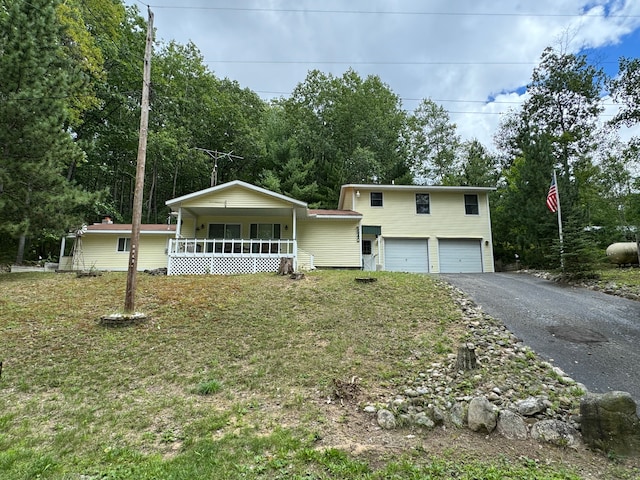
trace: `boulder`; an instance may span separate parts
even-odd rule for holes
[[[603,394],[589,393],[584,396],[580,404],[581,428],[584,442],[591,448],[601,450],[607,453],[626,455],[640,456],[640,421],[636,412],[638,407],[628,392],[615,391]]]
[[[576,448],[580,445],[579,435],[576,429],[575,429],[567,423],[559,420],[555,420],[543,420],[534,424],[531,430],[531,437],[536,440],[545,442],[564,447]]]
[[[483,430],[490,433],[496,428],[499,411],[497,407],[490,402],[486,397],[482,396],[480,397],[476,397],[471,400],[468,410],[468,425],[471,430],[478,432]]]
[[[511,440],[517,439],[520,440],[526,439],[528,435],[528,428],[523,418],[519,415],[509,410],[502,410],[499,414],[497,422],[497,432],[504,437]]]
[[[467,423],[468,405],[464,402],[456,402],[452,407],[450,411],[450,415],[451,423],[455,426],[459,428],[464,427]]]
[[[546,409],[545,399],[541,397],[530,397],[523,400],[516,402],[515,406],[519,414],[523,416],[532,416]]]

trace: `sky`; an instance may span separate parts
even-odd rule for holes
[[[422,99],[429,98],[445,108],[463,140],[477,139],[493,150],[493,137],[505,112],[518,107],[526,94],[525,87],[544,49],[549,46],[571,53],[584,53],[611,76],[617,74],[619,57],[637,57],[640,50],[640,0],[261,0],[153,0],[149,3],[138,0],[125,0],[125,4],[137,6],[146,18],[148,5],[154,14],[156,40],[194,43],[203,55],[206,66],[220,78],[227,77],[252,90],[266,100],[288,96],[313,68],[339,77],[351,67],[361,76],[376,75],[401,99],[403,108],[412,112]],[[606,109],[602,120],[610,118],[617,108],[610,99],[605,99]],[[640,134],[640,127],[620,133],[623,139]]]

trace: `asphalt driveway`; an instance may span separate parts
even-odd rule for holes
[[[640,413],[640,302],[629,300],[582,288],[558,284],[526,274],[515,273],[479,274],[440,274],[441,278],[458,287],[482,307],[484,312],[503,321],[507,328],[542,357],[559,367],[575,380],[585,385],[589,391],[602,393],[617,390],[629,392],[636,401]]]

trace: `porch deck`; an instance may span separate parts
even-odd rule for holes
[[[181,239],[170,239],[168,251],[168,275],[240,274],[242,273],[277,272],[279,267],[281,258],[293,258],[295,269],[297,254],[297,245],[295,240],[223,239],[179,238]]]

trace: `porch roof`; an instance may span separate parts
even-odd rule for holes
[[[307,208],[307,203],[292,198],[239,180],[236,180],[202,190],[166,201],[166,205],[170,207],[174,210],[180,207],[182,203],[191,200],[218,192],[233,188],[242,188],[268,196],[291,204],[292,207],[296,207]]]

